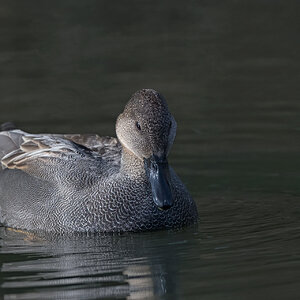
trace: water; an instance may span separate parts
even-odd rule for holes
[[[178,123],[178,134],[169,160],[187,186],[197,203],[200,217],[198,226],[178,230],[137,234],[57,237],[32,235],[2,228],[0,233],[1,295],[3,299],[96,299],[113,297],[135,299],[149,298],[176,299],[298,299],[300,292],[300,190],[299,45],[299,1],[185,1],[112,1],[44,1],[1,1],[0,10],[0,121],[14,121],[23,129],[34,132],[95,132],[105,135],[114,135],[114,122],[129,97],[135,90],[145,87],[155,88],[164,94]]]

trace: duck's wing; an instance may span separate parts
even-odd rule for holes
[[[36,177],[52,181],[58,181],[67,182],[68,180],[75,181],[80,176],[92,178],[98,176],[106,169],[102,166],[109,164],[117,167],[120,163],[120,154],[121,148],[116,139],[112,138],[101,138],[94,135],[87,135],[83,136],[77,135],[57,135],[29,134],[19,130],[13,130],[0,132],[0,159],[2,168],[14,169],[18,169]]]
[[[96,134],[65,134],[60,136],[64,138],[84,147],[88,148],[88,149],[97,153],[104,159],[109,160],[117,165],[121,164],[120,163],[121,151],[121,145],[117,138],[105,136],[103,138]]]

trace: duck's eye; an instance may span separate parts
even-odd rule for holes
[[[141,130],[141,127],[139,123],[137,122],[136,121],[136,126],[139,131]]]

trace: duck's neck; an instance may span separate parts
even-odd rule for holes
[[[140,176],[145,174],[144,162],[123,146],[122,150],[121,165],[121,172],[123,172],[127,174],[132,177],[140,177]]]

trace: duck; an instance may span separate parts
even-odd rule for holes
[[[0,134],[0,222],[2,226],[29,231],[41,231],[57,233],[78,232],[135,232],[177,228],[197,223],[198,215],[196,204],[185,186],[173,169],[169,166],[167,158],[175,138],[177,125],[175,120],[168,108],[165,98],[158,92],[152,89],[142,89],[133,94],[116,121],[116,137],[102,137],[96,134],[31,134],[18,129],[10,123],[3,124]]]

